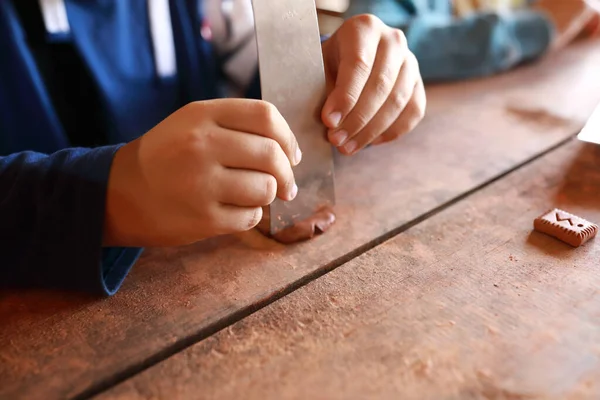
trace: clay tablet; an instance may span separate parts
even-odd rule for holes
[[[301,221],[290,227],[272,236],[272,238],[281,243],[286,244],[291,244],[311,239],[315,236],[325,232],[335,223],[336,217],[334,212],[329,208],[324,208],[305,220]]]
[[[533,220],[535,230],[552,236],[574,247],[578,247],[594,237],[595,237],[598,231],[598,226],[584,219],[559,209],[554,209]]]

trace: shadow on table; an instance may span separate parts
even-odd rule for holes
[[[561,259],[569,258],[574,249],[574,248],[567,244],[559,241],[558,240],[543,233],[532,230],[527,237],[527,244],[535,247],[542,252],[553,257]]]
[[[583,143],[581,149],[574,157],[569,167],[565,169],[564,175],[561,182],[556,191],[554,199],[556,204],[560,208],[579,210],[581,212],[590,211],[590,219],[600,207],[600,145],[588,143]],[[580,216],[586,219],[586,214]],[[592,222],[600,223],[600,220]]]
[[[41,320],[65,313],[71,313],[88,306],[93,303],[99,301],[98,297],[85,294],[51,290],[17,289],[2,289],[0,292],[0,320],[2,324],[11,325],[20,324],[28,320],[32,322]]]

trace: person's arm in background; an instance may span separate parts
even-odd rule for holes
[[[30,152],[23,152],[0,158],[0,208],[2,261],[0,267],[0,286],[12,288],[25,287],[38,287],[77,290],[98,294],[113,294],[118,288],[142,250],[135,248],[102,248],[102,240],[108,179],[113,158],[119,146],[111,146],[94,149],[68,149],[49,155]]]

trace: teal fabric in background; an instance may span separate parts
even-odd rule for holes
[[[348,16],[365,13],[375,14],[388,25],[402,29],[406,35],[409,47],[417,57],[423,77],[425,81],[453,80],[486,76],[505,71],[522,63],[533,60],[543,55],[550,46],[554,33],[553,24],[543,15],[531,10],[518,10],[505,14],[483,12],[459,19],[453,16],[450,0],[354,0],[347,13]]]

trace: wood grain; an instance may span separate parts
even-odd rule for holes
[[[243,399],[366,399],[594,399],[600,398],[600,242],[593,240],[577,249],[532,229],[532,221],[545,209],[556,206],[595,221],[600,221],[600,146],[572,142],[484,189],[247,318],[107,392],[97,399]]]
[[[0,399],[38,399],[68,398],[97,392],[190,345],[283,295],[306,281],[326,272],[401,230],[403,226],[561,142],[575,133],[600,99],[600,82],[597,78],[597,67],[600,63],[600,42],[588,42],[552,57],[541,63],[496,78],[428,88],[429,114],[417,130],[388,146],[372,148],[352,158],[339,158],[336,173],[338,222],[329,233],[311,242],[288,247],[269,241],[256,232],[218,238],[183,248],[148,250],[117,295],[110,299],[96,300],[69,294],[32,292],[0,293]],[[587,88],[575,97],[568,96],[576,86]]]

